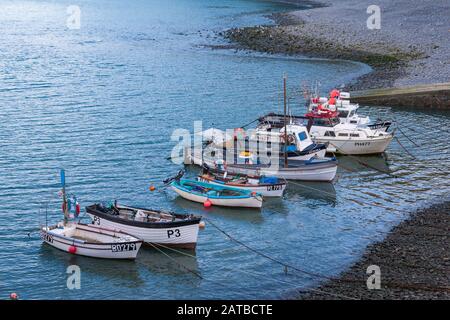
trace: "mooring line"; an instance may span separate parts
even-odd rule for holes
[[[396,128],[397,126],[397,128],[403,136],[404,136],[412,143],[417,147],[420,147],[420,145],[419,145],[410,138],[403,132],[398,124],[398,122]]]
[[[200,274],[183,265],[184,264],[180,263],[173,258],[169,255],[157,247],[152,243],[148,242],[151,246],[167,257],[171,260],[178,264],[178,265],[182,267],[188,271],[195,275],[201,279],[204,279]]]

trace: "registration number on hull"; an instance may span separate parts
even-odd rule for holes
[[[111,248],[112,252],[118,252],[131,251],[135,251],[137,248],[136,243],[127,243],[123,244],[115,244],[111,245]]]
[[[270,185],[272,186],[267,186],[267,191],[275,191],[282,190],[282,185]]]

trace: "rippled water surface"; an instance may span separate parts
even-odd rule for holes
[[[205,128],[213,125],[222,129],[239,126],[266,112],[281,110],[281,78],[284,72],[289,74],[290,107],[300,114],[301,99],[297,93],[303,81],[320,79],[324,91],[369,71],[368,67],[357,63],[307,59],[297,59],[225,50],[212,50],[204,45],[224,43],[215,33],[231,27],[271,22],[263,15],[287,8],[265,1],[156,1],[75,1],[81,8],[81,30],[68,30],[66,7],[73,1],[0,1],[0,244],[0,297],[5,298],[13,291],[28,299],[51,298],[141,299],[148,298],[290,298],[299,289],[316,284],[318,280],[291,269],[286,275],[283,268],[231,241],[209,224],[200,233],[196,254],[142,250],[135,262],[115,262],[72,256],[42,244],[36,232],[38,224],[44,222],[46,203],[51,222],[59,220],[58,169],[66,168],[70,191],[76,193],[83,204],[116,198],[125,203],[204,215],[233,236],[271,256],[302,269],[335,276],[357,259],[369,243],[381,239],[390,228],[406,217],[409,210],[446,195],[449,189],[448,114],[431,114],[365,106],[361,111],[374,117],[393,118],[401,123],[402,132],[410,136],[414,144],[397,131],[397,136],[410,155],[394,140],[384,156],[359,158],[340,157],[340,167],[334,184],[290,183],[284,198],[267,200],[262,211],[213,208],[206,211],[200,205],[186,201],[161,188],[161,181],[181,167],[166,160],[176,142],[170,139],[173,129],[182,128],[192,131],[194,120],[202,120]],[[82,271],[81,290],[71,290],[66,287],[66,267],[72,264],[80,265]],[[188,268],[202,275],[202,280],[184,269]],[[154,193],[147,191],[150,184],[158,186]],[[196,168],[189,168],[188,173],[194,176]]]

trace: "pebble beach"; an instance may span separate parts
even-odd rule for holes
[[[297,10],[271,15],[277,25],[271,26],[259,26],[231,29],[224,35],[242,48],[273,53],[282,53],[292,55],[302,55],[314,57],[360,61],[371,66],[374,71],[347,84],[347,88],[355,90],[448,82],[450,71],[449,31],[448,20],[450,9],[447,1],[440,0],[434,1],[401,0],[395,2],[384,0],[376,2],[381,10],[380,29],[368,29],[367,24],[368,15],[367,10],[373,1],[363,1],[347,0],[331,2],[316,2],[292,0],[287,2],[311,5],[310,9]]]

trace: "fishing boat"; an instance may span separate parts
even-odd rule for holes
[[[286,181],[278,178],[277,177],[261,176],[233,175],[226,172],[221,173],[212,171],[210,168],[206,168],[202,174],[197,177],[198,181],[206,182],[212,184],[247,190],[261,194],[264,197],[281,197],[287,185]]]
[[[308,160],[313,157],[320,158],[325,157],[327,145],[322,143],[314,143],[311,138],[305,126],[296,124],[288,124],[280,128],[273,128],[270,126],[259,125],[250,136],[250,141],[257,142],[258,146],[259,152],[263,154],[274,151],[272,146],[278,144],[277,148],[283,150],[285,147],[289,161],[290,160]],[[280,157],[283,157],[283,152],[280,152]],[[283,132],[287,130],[287,135]]]
[[[304,115],[313,121],[310,131],[312,138],[318,143],[328,143],[327,151],[348,155],[366,155],[383,153],[393,139],[393,133],[378,129],[372,129],[367,126],[363,127],[345,123],[340,123],[333,125],[337,121],[336,112],[329,112],[325,114],[311,112]],[[317,123],[321,125],[313,125]]]
[[[361,126],[367,126],[372,129],[377,129],[387,131],[393,122],[389,121],[385,121],[378,119],[374,124],[368,116],[360,116],[357,112],[359,105],[350,102],[350,93],[337,90],[336,88],[330,91],[329,98],[315,96],[311,98],[308,107],[308,112],[318,112],[328,110],[332,112],[337,111],[339,120],[341,124],[351,124]]]
[[[291,121],[295,123],[308,123],[309,132],[313,141],[317,143],[327,143],[327,152],[337,153],[351,155],[361,155],[376,154],[384,152],[393,138],[393,133],[387,131],[383,124],[378,124],[363,126],[347,123],[341,123],[338,117],[338,112],[328,110],[321,112],[310,112],[302,116],[291,117]],[[270,114],[261,118],[261,122],[266,126],[280,126],[284,124],[282,115]]]
[[[62,209],[64,216],[64,220],[55,225],[48,226],[46,216],[46,225],[40,228],[41,240],[49,245],[56,248],[73,254],[97,258],[118,259],[135,259],[142,244],[141,240],[126,233],[72,221],[71,219],[77,218],[80,212],[80,206],[75,196],[66,194],[65,177],[65,170],[60,171],[62,189],[60,193],[63,200],[62,205]]]
[[[73,254],[90,257],[110,259],[135,259],[142,244],[142,240],[125,233],[106,229],[91,225],[79,223],[65,223],[61,222],[53,226],[46,226],[41,228],[41,237],[44,242],[60,250]]]
[[[110,229],[123,231],[136,237],[149,244],[189,249],[195,249],[197,242],[199,226],[202,217],[179,214],[150,209],[120,205],[116,202],[106,205],[98,203],[86,207],[86,212],[92,219],[94,225],[101,226]]]
[[[202,203],[206,206],[217,205],[217,206],[236,207],[261,208],[263,199],[261,194],[248,190],[205,182],[187,179],[181,179],[174,179],[169,183],[172,189],[183,198],[196,202]]]
[[[328,182],[333,180],[337,171],[337,159],[333,157],[320,159],[312,158],[309,160],[289,160],[286,165],[282,159],[277,165],[273,164],[252,164],[226,163],[226,169],[227,171],[234,174],[243,174],[253,176],[258,176],[262,175],[275,177],[288,180],[317,181],[323,181]]]

